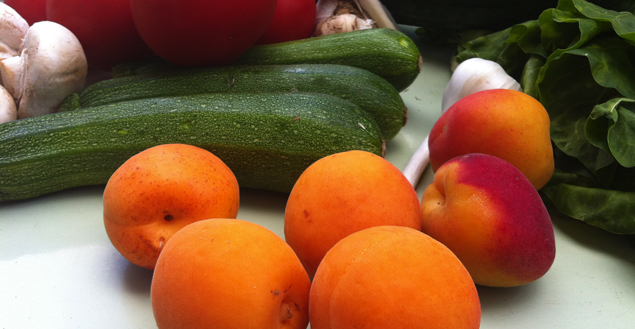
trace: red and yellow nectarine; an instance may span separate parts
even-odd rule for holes
[[[435,171],[445,162],[457,156],[473,153],[483,153],[496,156],[509,162],[518,168],[532,183],[536,189],[540,189],[549,181],[554,171],[554,160],[550,134],[550,119],[543,105],[532,97],[522,92],[508,89],[491,89],[474,93],[460,99],[444,112],[434,125],[429,136],[430,167]]]
[[[423,218],[422,231],[444,244],[453,251],[469,271],[476,283],[481,285],[505,287],[522,285],[536,280],[544,275],[550,268],[555,258],[555,242],[553,226],[547,210],[538,193],[525,176],[516,168],[506,161],[490,155],[480,154],[470,154],[452,159],[441,166],[435,174],[433,182],[425,189],[421,203]]]

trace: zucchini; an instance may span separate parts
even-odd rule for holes
[[[77,101],[64,103],[62,111],[70,110],[78,106],[82,108],[98,106],[132,99],[220,92],[289,92],[293,91],[325,93],[340,97],[352,102],[370,114],[377,123],[384,139],[388,140],[394,137],[405,124],[407,117],[407,110],[398,91],[385,80],[368,71],[349,66],[330,64],[298,64],[296,65],[263,65],[227,66],[177,69],[166,71],[161,75],[146,74],[106,80],[93,84],[80,93]]]
[[[414,82],[420,71],[422,63],[419,50],[413,40],[400,31],[386,28],[376,28],[340,33],[279,43],[254,46],[236,60],[233,64],[278,64],[327,63],[348,65],[368,70],[384,78],[399,91],[403,91]]]
[[[338,97],[317,93],[297,93],[261,93],[255,94],[221,93],[141,99],[18,120],[0,125],[0,201],[24,199],[77,186],[105,184],[114,171],[130,157],[145,149],[159,144],[182,143],[198,146],[209,150],[225,162],[235,174],[241,187],[289,192],[300,174],[314,161],[331,154],[355,149],[383,155],[384,145],[375,121],[357,106]]]
[[[399,31],[386,28],[377,28],[340,33],[291,41],[279,43],[253,46],[247,52],[230,64],[235,65],[276,65],[299,64],[338,64],[352,66],[367,70],[376,74],[385,79],[395,87],[398,91],[402,91],[414,82],[420,71],[422,63],[419,50],[411,38]],[[163,70],[174,66],[158,58],[154,58],[149,60],[136,63],[125,63],[114,68],[115,76],[127,76],[137,74],[146,74]]]

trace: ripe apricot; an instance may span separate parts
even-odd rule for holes
[[[284,230],[286,240],[296,253],[312,278],[325,253],[338,241],[351,233],[374,226],[385,225],[407,226],[419,230],[422,224],[422,217],[418,197],[414,189],[399,169],[383,158],[368,152],[355,150],[339,153],[322,158],[311,165],[302,173],[290,193],[285,209]]]
[[[430,133],[429,144],[431,168],[435,171],[444,163],[457,156],[473,153],[482,153],[499,157],[509,162],[521,171],[531,182],[536,189],[541,189],[554,174],[554,158],[550,135],[550,118],[542,104],[531,96],[519,91],[507,89],[491,89],[474,93],[462,98],[445,111],[434,125]]]
[[[447,247],[423,233],[412,228],[392,226],[379,226],[362,230],[343,238],[328,252],[319,266],[313,281],[309,299],[311,329],[343,329],[347,328],[384,329],[410,329],[423,328],[427,329],[450,328],[455,329],[480,328],[481,307],[476,287],[465,267]]]
[[[132,157],[116,170],[107,183],[103,197],[105,229],[110,240],[115,247],[126,259],[139,266],[150,269],[154,268],[157,258],[165,244],[174,233],[186,225],[195,221],[216,217],[236,218],[239,206],[239,188],[236,178],[224,162],[213,154],[201,148],[183,144],[164,144],[147,149]]]
[[[259,225],[238,219],[208,219],[189,224],[175,234],[167,243],[157,262],[151,286],[151,302],[157,324],[160,329],[185,328],[189,329],[208,328],[222,329],[229,328],[251,329],[306,328],[308,323],[308,304],[310,281],[308,276],[294,252],[278,235]]]

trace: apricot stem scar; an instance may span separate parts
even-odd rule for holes
[[[288,303],[283,303],[281,304],[280,313],[280,320],[282,321],[286,321],[294,317],[291,311],[290,307]]]
[[[164,216],[164,220],[169,221],[171,221],[173,218],[173,216],[168,214],[169,215]]]

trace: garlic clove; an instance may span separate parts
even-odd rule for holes
[[[4,87],[0,86],[0,124],[16,120],[17,118],[17,110],[15,102],[13,98],[9,93]]]
[[[508,75],[502,67],[497,63],[493,61],[480,58],[471,58],[460,63],[454,71],[444,91],[442,102],[442,113],[450,107],[457,101],[468,95],[479,91],[491,89],[510,89],[522,91],[522,87],[515,79]]]

